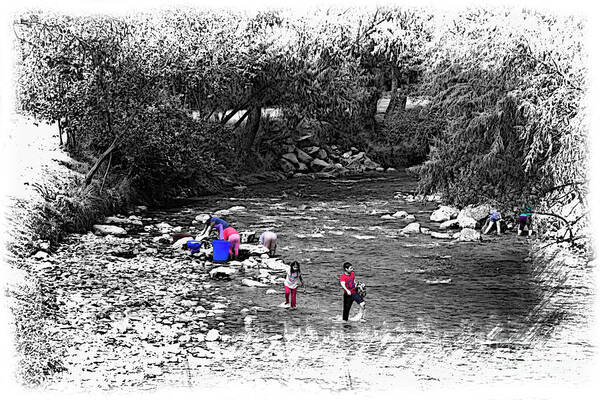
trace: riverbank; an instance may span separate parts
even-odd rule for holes
[[[414,199],[415,181],[402,172],[329,179],[294,179],[235,189],[227,197],[216,195],[177,201],[170,206],[134,214],[143,226],[122,238],[80,234],[70,235],[54,252],[13,262],[11,274],[18,283],[11,287],[16,343],[20,358],[20,378],[23,383],[54,390],[151,389],[178,386],[202,388],[221,387],[227,382],[292,385],[301,383],[332,392],[349,388],[368,393],[375,385],[385,391],[400,386],[410,391],[484,384],[508,385],[525,380],[545,385],[557,382],[568,386],[586,383],[585,369],[593,353],[588,322],[593,295],[590,265],[562,257],[565,248],[548,249],[547,258],[557,261],[548,267],[545,257],[530,257],[531,240],[510,234],[485,236],[483,241],[464,243],[423,233],[400,234],[401,230],[416,220],[425,230],[438,231],[440,225],[429,220],[439,203]],[[308,284],[298,295],[299,309],[294,312],[276,307],[282,301],[281,272],[271,271],[272,279],[265,288],[243,286],[242,279],[261,276],[261,267],[238,267],[230,280],[212,279],[210,266],[156,239],[164,234],[156,226],[187,229],[196,214],[238,208],[226,218],[241,230],[273,229],[280,235],[280,257],[300,261]],[[369,282],[369,317],[365,323],[346,326],[340,322],[338,268],[345,259],[354,261],[358,276]]]

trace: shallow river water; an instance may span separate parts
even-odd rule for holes
[[[266,294],[266,289],[240,286],[240,279],[212,282],[211,297],[227,304],[220,333],[231,337],[218,362],[211,359],[192,368],[186,362],[171,362],[170,372],[159,377],[160,383],[186,386],[219,387],[225,382],[258,384],[271,382],[299,385],[317,390],[380,390],[450,388],[467,384],[482,385],[539,384],[546,388],[579,385],[588,381],[587,371],[593,355],[589,322],[592,301],[591,272],[584,266],[539,266],[529,260],[530,240],[511,233],[485,236],[481,243],[434,239],[428,234],[400,236],[398,231],[412,221],[380,218],[404,209],[423,226],[439,231],[438,224],[428,220],[437,203],[407,200],[407,195],[414,194],[415,182],[403,172],[329,180],[293,180],[267,185],[258,185],[223,196],[209,196],[180,202],[169,208],[150,211],[146,217],[187,228],[195,215],[242,205],[247,209],[223,217],[239,231],[274,230],[278,235],[278,255],[288,263],[298,259],[306,285],[298,290],[298,310],[278,308],[283,299],[283,287],[274,286],[279,295]],[[342,296],[339,278],[343,261],[353,262],[358,279],[367,282],[367,318],[361,322],[341,322]],[[244,310],[252,310],[253,320],[248,324]],[[358,311],[355,303],[350,315]]]

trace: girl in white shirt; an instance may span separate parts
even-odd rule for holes
[[[303,282],[300,269],[300,265],[297,261],[293,261],[290,265],[286,271],[287,275],[284,283],[285,289],[285,302],[280,306],[285,307],[291,307],[291,309],[296,309],[296,295],[298,284],[303,286]],[[290,293],[291,295],[291,305],[290,302]]]

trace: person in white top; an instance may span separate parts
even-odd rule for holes
[[[284,284],[285,288],[285,302],[280,305],[282,307],[289,307],[292,309],[296,309],[296,296],[297,288],[299,284],[302,286],[304,285],[300,269],[300,265],[297,261],[293,261],[290,265],[286,270],[287,274]],[[291,295],[291,304],[290,301],[290,293]]]
[[[277,234],[271,231],[265,231],[260,237],[259,239],[261,244],[266,247],[269,251],[269,256],[274,256],[276,251],[277,243]]]

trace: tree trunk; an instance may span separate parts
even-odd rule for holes
[[[396,108],[397,104],[398,75],[397,67],[392,65],[391,73],[392,71],[391,82],[391,92],[390,101],[385,114],[386,117],[394,112],[395,108]]]
[[[58,121],[59,135],[59,144],[62,148],[63,144],[63,127],[61,121],[62,117],[59,117]]]
[[[84,183],[84,186],[88,186],[90,184],[93,177],[102,163],[112,152],[117,146],[118,137],[114,139],[112,143],[109,147],[99,158],[94,165],[86,175]]]
[[[242,160],[245,160],[251,149],[254,143],[258,131],[260,126],[261,114],[261,106],[252,106],[248,115],[246,122],[245,127],[242,132],[239,149],[238,151]]]

